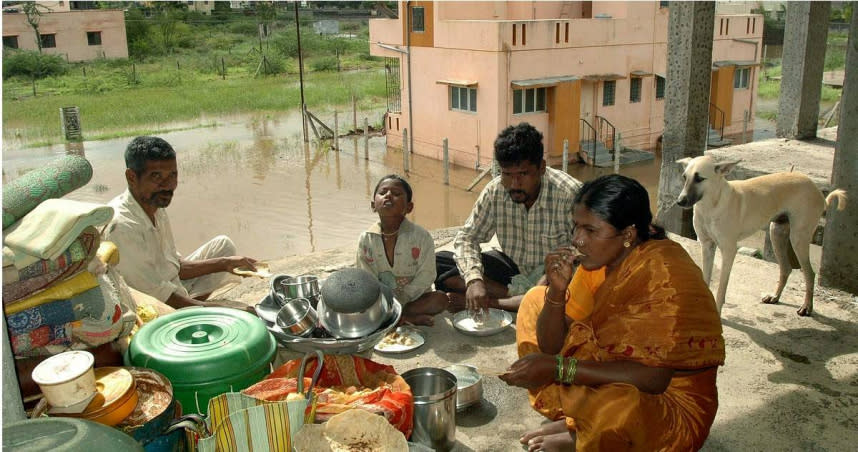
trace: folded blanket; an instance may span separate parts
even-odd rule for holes
[[[97,277],[97,287],[67,300],[54,301],[41,305],[35,310],[30,309],[25,316],[9,315],[7,323],[12,339],[13,351],[16,356],[47,356],[70,350],[88,349],[129,335],[136,323],[136,308],[127,286],[121,276],[114,270],[108,267],[106,273]],[[75,320],[55,325],[41,324],[34,329],[27,330],[38,322],[46,323],[66,320],[70,314]]]
[[[3,185],[2,207],[3,211],[3,226],[4,230],[26,215],[42,202],[50,198],[59,198],[88,183],[93,173],[92,166],[85,158],[75,155],[66,155],[38,169],[33,170]]]
[[[100,241],[98,232],[95,228],[91,227],[86,229],[66,252],[56,260],[42,260],[19,271],[12,266],[4,268],[4,276],[2,292],[4,305],[36,294],[64,280],[74,276],[80,272],[86,270],[88,264],[95,255],[97,246]],[[20,280],[6,280],[6,268],[16,276],[28,276]],[[45,272],[46,268],[57,267],[54,271]]]
[[[43,356],[49,354],[35,351],[48,346],[68,346],[72,345],[71,332],[71,323],[54,326],[44,326],[25,334],[11,336],[11,344],[14,355],[19,356]]]
[[[73,309],[71,300],[59,300],[25,310],[7,317],[7,327],[11,335],[22,335],[46,326],[50,327],[62,325],[77,320]],[[98,291],[98,288],[88,291]]]
[[[113,208],[106,205],[90,203],[61,199],[48,199],[40,204],[9,230],[4,239],[4,244],[15,253],[14,264],[17,268],[23,268],[26,255],[38,257],[42,259],[54,259],[60,256],[82,232],[86,227],[104,224],[111,220],[113,215]]]
[[[58,300],[68,299],[82,293],[99,285],[98,281],[95,276],[85,270],[74,276],[39,293],[34,295],[14,302],[4,306],[4,310],[7,316],[13,314],[53,301]]]

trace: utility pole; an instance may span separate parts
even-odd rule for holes
[[[300,89],[301,111],[302,117],[303,139],[306,144],[308,141],[308,135],[305,100],[304,95],[303,72],[303,60],[302,56],[300,26],[298,8],[298,4],[297,0],[294,4],[298,52],[299,66],[299,81]]]

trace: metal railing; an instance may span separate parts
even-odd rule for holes
[[[597,133],[596,129],[585,119],[581,117],[581,143],[587,143],[587,147],[585,149],[585,154],[592,151],[592,160],[586,161],[588,159],[585,158],[586,163],[591,165],[595,164],[597,147],[596,145]]]
[[[715,104],[709,103],[709,123],[719,134],[720,139],[723,140],[724,133],[725,117],[725,112],[719,108]]]
[[[614,144],[616,139],[616,129],[612,123],[605,118],[597,115],[598,125],[599,139],[611,153],[613,155]]]

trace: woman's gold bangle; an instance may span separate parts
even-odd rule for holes
[[[560,306],[565,306],[566,302],[566,300],[560,301],[556,301],[551,299],[549,295],[550,290],[550,286],[546,288],[544,303],[550,305],[559,307]]]

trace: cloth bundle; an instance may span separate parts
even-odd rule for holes
[[[67,155],[39,169],[33,170],[4,185],[3,190],[3,226],[4,230],[26,215],[44,201],[51,198],[59,198],[88,183],[93,173],[92,167],[88,160],[80,156],[74,155]]]
[[[361,409],[381,415],[392,425],[407,437],[411,435],[413,424],[413,396],[409,386],[401,376],[396,373],[392,366],[381,364],[358,356],[348,355],[325,355],[321,373],[313,390],[316,395],[315,416],[316,421],[326,421],[335,415],[351,409]],[[287,362],[270,374],[262,381],[242,391],[242,393],[259,399],[271,401],[285,400],[288,395],[297,391],[297,379],[300,368],[300,358]],[[318,363],[313,362],[307,365],[303,376],[307,387],[309,383],[306,377],[312,376]],[[351,393],[350,388],[358,390]]]
[[[18,300],[38,293],[48,288],[58,282],[69,278],[85,270],[87,265],[95,256],[100,244],[99,232],[93,227],[87,227],[57,259],[48,260],[42,259],[22,269],[18,269],[11,265],[3,266],[3,307],[9,306]]]
[[[4,238],[4,245],[12,251],[12,262],[15,267],[20,268],[30,265],[38,259],[57,259],[74,242],[87,227],[105,224],[110,221],[113,215],[113,208],[106,205],[81,202],[62,199],[50,199],[43,202],[7,231]],[[4,256],[8,255],[8,251],[4,251]]]
[[[41,171],[38,176],[25,175],[13,182],[13,199],[7,203],[8,190],[4,186],[3,309],[14,355],[18,357],[46,356],[74,349],[88,349],[129,335],[136,322],[136,307],[126,284],[119,274],[107,264],[116,264],[117,255],[115,246],[101,242],[97,226],[107,223],[112,218],[113,210],[110,206],[60,199],[45,199],[63,195],[87,182],[91,176],[91,168],[86,160],[76,156],[68,156],[64,164],[48,168],[54,173]],[[18,220],[13,224],[7,224],[7,218]],[[29,202],[35,199],[42,201],[35,204]],[[47,176],[55,173],[60,175],[53,178]]]

